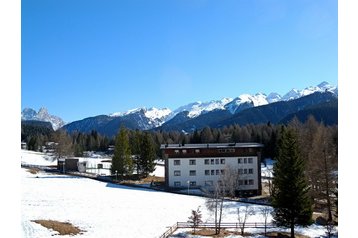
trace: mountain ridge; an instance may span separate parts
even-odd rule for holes
[[[89,132],[92,130],[96,130],[100,133],[115,135],[120,125],[124,125],[130,129],[151,130],[157,128],[170,128],[169,124],[178,126],[182,123],[187,123],[192,120],[205,114],[213,112],[211,115],[216,119],[220,115],[217,111],[227,111],[224,113],[220,113],[226,118],[251,108],[267,105],[274,103],[293,100],[318,92],[330,92],[338,97],[338,90],[337,86],[333,86],[324,81],[316,86],[309,86],[302,90],[294,89],[294,88],[282,96],[277,93],[271,93],[267,96],[263,93],[257,93],[253,95],[247,94],[243,94],[234,98],[223,98],[219,100],[213,100],[206,102],[197,101],[182,106],[173,111],[168,108],[162,108],[160,109],[153,107],[148,108],[144,107],[132,109],[125,112],[116,112],[105,115],[101,115],[89,117],[59,126],[52,119],[53,129],[63,128],[70,132],[74,131]],[[37,118],[34,120],[44,119],[51,122],[47,109],[41,108],[37,114],[33,109],[25,108],[22,113],[22,119],[24,120]],[[206,120],[212,121],[210,115]]]

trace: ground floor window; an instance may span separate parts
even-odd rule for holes
[[[174,183],[174,187],[180,187],[181,186],[181,182],[177,181],[175,182]]]
[[[213,181],[205,181],[205,186],[213,186]]]

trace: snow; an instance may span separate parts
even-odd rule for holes
[[[273,92],[269,94],[266,98],[266,100],[269,102],[267,103],[272,103],[277,102],[281,100],[281,96],[277,93]]]
[[[159,119],[163,120],[164,119],[171,114],[171,110],[167,108],[159,109],[153,107],[153,108],[148,109],[145,113],[145,116],[150,119],[152,120]]]
[[[230,98],[223,98],[220,100],[214,100],[207,102],[203,102],[199,101],[182,106],[175,110],[172,115],[168,119],[168,120],[172,118],[177,114],[184,111],[188,111],[189,112],[188,117],[193,118],[194,118],[204,113],[215,110],[219,109],[224,110],[225,108],[224,106],[229,103],[234,99]]]
[[[51,156],[47,155],[44,153],[31,151],[25,150],[21,150],[21,164],[26,165],[31,165],[48,166],[52,166],[56,165],[57,167],[57,160],[53,159]]]
[[[65,222],[69,222],[85,231],[80,237],[158,237],[174,224],[179,221],[187,221],[192,209],[196,209],[200,206],[203,221],[213,222],[213,217],[205,207],[205,199],[201,197],[176,194],[141,188],[135,188],[118,185],[75,176],[54,174],[42,172],[35,174],[31,174],[24,167],[21,171],[21,217],[22,237],[60,237],[56,232],[47,229],[31,221],[38,219],[48,219]],[[232,201],[225,201],[223,222],[237,222],[236,208],[244,204]],[[43,164],[52,164],[44,158],[44,154],[23,150],[21,156],[23,162]],[[314,225],[304,229],[298,227],[297,231],[311,237],[318,237],[324,234],[325,228],[321,226]],[[249,217],[248,222],[263,222],[263,218],[259,212],[260,205],[251,205],[257,213]],[[159,165],[155,173],[163,173],[164,167]],[[180,228],[177,232],[184,232]],[[68,235],[63,237],[73,237]]]

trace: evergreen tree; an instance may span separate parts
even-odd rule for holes
[[[304,160],[300,157],[297,142],[297,137],[293,130],[291,129],[282,128],[281,138],[278,143],[278,152],[277,161],[274,166],[273,193],[272,195],[273,215],[274,220],[277,225],[291,228],[291,237],[294,238],[294,228],[295,224],[306,226],[311,223],[312,211],[311,198],[308,196],[309,188],[306,182],[304,172]]]
[[[145,133],[142,138],[140,152],[140,163],[139,161],[141,171],[143,176],[146,177],[150,174],[149,173],[153,172],[155,168],[155,161],[156,155],[154,142],[153,142],[152,138],[148,132],[145,132]]]
[[[133,162],[131,156],[131,150],[130,152],[128,133],[126,129],[122,126],[117,136],[116,135],[115,144],[114,155],[112,159],[111,173],[115,175],[117,170],[118,175],[123,178],[124,175],[131,175],[133,172]]]

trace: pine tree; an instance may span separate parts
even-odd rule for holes
[[[155,161],[156,155],[154,142],[153,142],[152,138],[148,132],[146,132],[143,136],[142,138],[140,152],[140,163],[139,161],[141,171],[143,176],[146,177],[152,172],[155,170]]]
[[[112,174],[117,174],[117,172],[119,176],[123,178],[124,175],[131,175],[133,172],[133,162],[131,156],[131,150],[130,152],[128,133],[126,129],[123,127],[121,127],[119,132],[117,136],[116,137],[115,144],[114,155],[112,159],[112,165],[111,170]]]
[[[297,142],[297,137],[292,129],[283,128],[280,139],[278,143],[278,154],[274,168],[274,174],[273,185],[274,185],[272,197],[273,215],[274,220],[277,225],[291,228],[291,237],[294,238],[294,228],[295,224],[301,225],[305,226],[311,224],[312,210],[312,205],[311,198],[308,196],[309,188],[306,182],[304,172],[304,160],[300,157]]]

